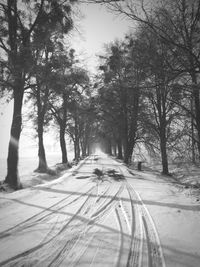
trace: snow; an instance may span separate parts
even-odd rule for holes
[[[142,174],[143,179],[134,179],[134,187],[140,194],[151,215],[153,218],[161,240],[166,262],[166,266],[199,266],[200,258],[200,233],[199,228],[200,210],[200,206],[193,195],[189,197],[186,196],[187,190],[181,190],[177,185],[158,179],[157,175]]]
[[[114,266],[120,266],[197,267],[200,261],[200,207],[197,192],[182,185],[173,182],[171,178],[163,177],[156,172],[148,171],[139,171],[127,168],[123,163],[105,155],[101,154],[91,156],[70,169],[64,171],[59,178],[52,180],[38,175],[34,178],[41,179],[43,183],[36,185],[36,179],[28,184],[26,189],[10,193],[0,192],[0,266],[6,266]]]
[[[179,184],[186,185],[198,188],[199,186],[200,188],[200,167],[197,163],[196,165],[191,163],[192,162],[176,162],[178,163],[173,163],[169,164],[169,171],[175,181],[179,183]],[[158,175],[161,171],[161,165],[159,164],[155,165],[151,165],[145,164],[144,170],[150,170],[156,172]]]

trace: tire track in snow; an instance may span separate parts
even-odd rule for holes
[[[131,235],[131,242],[128,257],[126,265],[126,267],[134,266],[135,267],[141,267],[142,256],[143,252],[142,250],[143,240],[142,226],[141,224],[140,215],[137,204],[135,204],[135,199],[133,193],[128,185],[126,185],[127,190],[130,198],[131,208],[131,220],[132,224]]]
[[[129,267],[165,267],[164,259],[158,235],[152,219],[146,207],[138,194],[126,180],[123,182],[114,182],[104,187],[105,184],[100,186],[97,184],[82,194],[77,197],[71,195],[32,217],[28,222],[23,222],[22,229],[18,227],[8,230],[7,234],[17,234],[17,230],[22,231],[25,229],[31,228],[40,223],[45,224],[49,223],[50,227],[49,230],[38,245],[11,258],[0,263],[1,266],[16,266],[14,267],[27,266],[41,267],[50,266],[77,266],[84,259],[84,255],[92,250],[91,244],[98,244],[94,255],[90,259],[90,266],[99,260],[105,251],[103,239],[95,240],[101,233],[101,226],[106,218],[113,216],[119,227],[119,232],[115,231],[116,237],[118,234],[119,245],[115,263],[113,266],[118,267],[124,266]],[[67,210],[74,206],[78,209],[72,214]],[[123,174],[123,170],[119,167],[116,168]],[[94,165],[97,161],[93,160],[90,164]],[[146,254],[145,247],[148,253]]]
[[[107,213],[106,211],[110,210],[110,208],[114,208],[119,226],[120,230],[121,240],[118,259],[115,266],[117,267],[121,266],[122,261],[122,256],[124,249],[125,240],[124,236],[124,232],[127,232],[126,226],[124,225],[123,220],[127,221],[126,222],[127,228],[131,229],[131,237],[128,258],[126,266],[129,267],[139,267],[143,266],[154,267],[165,267],[165,263],[158,235],[155,226],[147,209],[137,192],[126,181],[126,188],[129,194],[131,207],[127,207],[127,202],[119,199],[120,195],[123,190],[119,190],[112,200],[108,201],[103,201],[103,207],[100,207],[91,217],[98,217],[98,215],[102,216],[104,212]],[[148,254],[148,261],[143,265],[144,262],[143,259],[146,255],[144,255],[144,247],[147,246]],[[95,256],[92,258],[91,265],[97,255],[100,251],[98,246]],[[120,204],[120,209],[116,204],[118,201]],[[118,168],[123,175],[120,166],[119,168]],[[142,240],[145,236],[145,241]],[[113,202],[113,205],[109,205]],[[80,255],[79,259],[82,257]]]
[[[105,200],[92,215],[91,218],[94,218],[95,221],[106,212],[110,209],[110,206],[112,206],[116,204],[116,200],[117,201],[120,194],[124,189],[124,184],[122,184],[114,195],[107,201],[106,197]]]
[[[47,208],[43,208],[45,209],[38,213],[37,213],[25,220],[5,230],[1,232],[0,233],[0,239],[1,239],[8,236],[10,234],[9,232],[15,229],[19,230],[20,227],[24,228],[24,224],[25,224],[35,219],[35,220],[33,223],[33,224],[41,219],[37,219],[37,217],[41,215],[42,215],[46,212],[54,213],[56,211],[52,210],[54,211],[50,210],[53,208],[56,208],[57,205],[60,204],[65,201],[69,198],[73,196],[73,193],[71,194],[57,202],[51,206]],[[91,158],[89,157],[87,157],[81,162],[72,173],[72,176],[79,172],[78,171],[85,163],[87,161]],[[7,199],[14,202],[18,200],[12,199]],[[79,191],[80,193],[79,189],[81,189],[84,187],[82,186],[78,188],[78,193]],[[81,196],[81,194],[78,198],[77,196],[77,201]],[[19,201],[18,202],[22,204],[24,203],[20,201]],[[85,186],[90,183],[88,181],[88,183],[83,186]],[[44,218],[47,216],[50,214],[47,214],[46,216],[44,215]]]
[[[49,207],[48,208],[44,208],[41,212],[37,213],[25,220],[14,226],[9,228],[4,231],[0,232],[0,239],[2,239],[9,236],[10,235],[15,233],[16,232],[18,233],[23,230],[31,227],[35,224],[42,221],[47,218],[48,221],[49,216],[53,215],[64,208],[65,206],[66,208],[66,201],[68,205],[69,205],[79,200],[82,196],[83,195],[87,195],[92,189],[91,187],[89,190],[81,195],[81,194],[77,197],[68,203],[69,199],[74,197],[74,193],[71,194],[55,203]],[[78,190],[78,192],[79,193],[80,192],[79,189],[81,188],[82,190],[83,186],[81,186]],[[77,192],[75,192],[76,195],[77,193]],[[88,184],[84,185],[85,186]]]
[[[126,252],[125,241],[126,243],[125,237],[125,233],[127,233],[127,231],[130,235],[130,228],[127,226],[130,224],[127,224],[124,214],[122,211],[122,205],[123,205],[121,201],[119,201],[119,202],[115,209],[116,217],[119,226],[120,232],[120,244],[118,256],[116,264],[116,267],[124,266],[123,261],[124,256],[126,259]],[[131,241],[130,237],[129,239],[128,237],[128,243],[132,242]]]
[[[148,267],[165,267],[165,262],[158,234],[154,223],[151,216],[141,198],[139,195],[127,181],[127,188],[130,193],[130,198],[134,201],[136,201],[138,206],[139,210],[138,214],[140,218],[140,226],[141,224],[143,230],[143,234],[142,235],[146,237],[145,242],[147,247],[148,253]],[[144,243],[140,248],[141,250],[142,246],[144,250]],[[136,266],[134,265],[126,265],[129,266]],[[141,265],[141,259],[140,261],[140,267]],[[143,255],[144,257],[144,252]]]
[[[49,251],[49,248],[47,248],[48,243],[51,246],[55,247],[56,245],[57,244],[52,244],[55,238],[62,233],[62,235],[67,226],[69,227],[70,223],[72,223],[73,222],[75,217],[83,215],[86,215],[89,211],[88,203],[89,203],[91,199],[95,198],[90,195],[95,196],[95,192],[93,190],[97,189],[97,187],[95,186],[87,192],[80,197],[78,199],[82,201],[83,196],[89,195],[87,197],[87,198],[83,204],[77,212],[70,220],[67,224],[65,223],[63,227],[57,235],[50,238],[50,239],[46,240],[46,236],[44,239],[44,243],[41,242],[39,245],[34,248],[24,252],[8,260],[1,263],[2,265],[5,264],[9,263],[11,261],[13,262],[14,266],[17,266],[17,262],[20,262],[21,259],[24,258],[23,261],[28,262],[34,262],[34,266],[37,266],[37,263],[31,259],[30,255],[37,252],[37,250],[41,250],[40,251],[39,253],[41,258],[42,254],[41,251],[44,246],[45,250]],[[61,250],[59,246],[58,247],[57,252],[57,256],[54,257],[55,261],[56,260],[63,255],[63,251],[67,250],[69,251],[75,242],[78,240],[80,233],[76,235],[75,235],[72,240],[68,240],[70,241],[65,244]],[[105,194],[108,190],[108,188],[105,188],[105,191],[103,191],[102,195],[101,195],[94,200],[96,201],[94,202],[100,203],[100,199],[103,197],[101,196],[105,197]],[[90,207],[94,208],[94,207],[93,203],[91,203]],[[53,230],[54,230],[55,226],[52,226]],[[82,232],[86,232],[84,228]],[[95,218],[95,223],[97,220],[97,218]],[[86,224],[90,225],[88,222]],[[107,204],[104,206],[107,207]],[[69,242],[70,244],[70,249],[69,246]],[[96,195],[97,197],[97,192]],[[109,203],[110,205],[110,200]],[[10,266],[12,265],[7,265]]]
[[[88,222],[85,226],[85,227],[84,231],[80,233],[79,237],[71,250],[67,255],[68,260],[67,265],[68,266],[76,266],[76,265],[87,250],[90,243],[95,236],[99,231],[98,224],[103,223],[113,210],[112,207],[114,208],[118,200],[117,197],[123,189],[123,186],[120,186],[116,193],[115,193],[111,199],[108,198],[108,200],[103,202],[98,210],[96,212],[96,206],[94,205],[91,213],[88,219]],[[95,203],[99,203],[102,198],[105,199],[105,194],[108,190],[107,189],[97,198]],[[93,257],[92,261],[94,261],[95,257]],[[89,236],[89,238],[86,237]]]
[[[108,206],[113,204],[113,200],[114,202],[116,200],[116,196],[121,192],[122,188],[122,186],[121,186],[115,195],[97,212],[90,214],[88,210],[88,205],[85,204],[90,201],[91,197],[89,195],[88,198],[84,203],[82,212],[79,211],[79,216],[83,215],[87,215],[87,221],[85,224],[79,225],[79,232],[76,232],[73,237],[69,242],[66,242],[62,249],[58,248],[58,252],[57,254],[52,261],[48,266],[59,266],[65,260],[66,254],[69,259],[71,254],[72,255],[70,261],[71,259],[71,263],[68,262],[67,265],[70,264],[74,267],[76,265],[72,265],[74,261],[82,256],[81,251],[84,251],[84,249],[76,249],[77,244],[78,244],[82,237],[86,236],[86,235],[91,227],[98,222],[102,222],[110,209],[108,209]],[[93,211],[95,206],[92,204],[96,204],[94,203],[90,203],[91,212],[92,211]],[[95,201],[97,203],[102,196],[103,195],[104,197],[104,193],[98,197]],[[94,192],[92,192],[92,195],[94,195]],[[91,218],[95,217],[95,220]],[[91,238],[91,240],[94,235],[94,233]]]
[[[73,239],[73,246],[68,249],[67,251],[63,251],[62,256],[60,253],[59,255],[56,259],[57,262],[52,262],[53,266],[59,266],[58,261],[60,265],[63,260],[67,253],[67,257],[70,262],[68,260],[67,265],[74,266],[75,262],[76,264],[77,258],[79,261],[81,257],[84,253],[87,248],[85,250],[85,242],[82,242],[82,248],[80,245],[80,240],[82,239],[84,240],[86,235],[89,235],[89,231],[97,224],[102,223],[105,219],[110,213],[112,211],[111,206],[113,207],[116,203],[117,199],[117,197],[123,189],[123,186],[120,186],[116,193],[111,199],[106,201],[106,204],[104,201],[99,210],[95,211],[96,207],[95,205],[92,206],[90,215],[87,211],[88,218],[88,222],[84,225],[82,225],[82,229],[77,235],[75,239]],[[103,192],[103,194],[99,196],[96,200],[94,204],[99,203],[99,202],[101,198],[105,198],[105,194]],[[91,236],[90,242],[94,236],[97,233],[94,231]],[[86,214],[84,211],[84,215]],[[78,249],[76,248],[78,245]],[[66,249],[65,247],[64,250]]]
[[[36,246],[15,256],[0,263],[2,266],[8,264],[8,266],[12,266],[13,265],[8,262],[16,261],[15,262],[13,266],[21,266],[20,260],[27,260],[28,262],[31,261],[29,256],[34,253],[37,253],[38,249],[39,251],[39,257],[42,257],[42,253],[46,254],[46,249],[48,252],[49,247],[58,247],[59,249],[59,244],[57,244],[59,240],[58,240],[60,236],[62,236],[63,233],[68,226],[73,222],[74,218],[78,216],[83,209],[84,211],[85,204],[88,200],[89,197],[90,199],[90,195],[85,193],[81,198],[86,197],[86,199],[82,204],[76,213],[71,216],[68,220],[63,220],[62,224],[61,225],[57,231],[56,235],[55,235],[51,237],[43,243],[40,243]],[[81,201],[83,201],[79,196],[79,201],[83,202]],[[95,189],[95,185],[92,189],[93,191]],[[66,206],[65,206],[61,208],[66,208],[67,204]],[[35,258],[39,258],[37,256],[37,254]],[[36,266],[35,262],[34,265],[35,266]],[[91,191],[91,188],[90,190],[88,191]],[[69,231],[70,233],[70,228]],[[16,264],[18,264],[19,262],[19,265]]]

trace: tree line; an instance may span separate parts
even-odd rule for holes
[[[137,146],[144,146],[151,156],[161,160],[163,174],[169,175],[169,159],[190,160],[194,163],[199,163],[200,155],[200,87],[199,83],[200,73],[200,41],[199,37],[200,27],[200,0],[188,1],[184,0],[164,1],[156,1],[156,5],[148,1],[129,1],[110,3],[110,9],[118,14],[126,17],[132,21],[135,29],[133,33],[128,34],[123,40],[112,43],[101,57],[99,84],[99,94],[97,98],[99,113],[102,123],[102,128],[107,129],[107,138],[111,145],[111,151],[126,163],[130,162]]]
[[[21,187],[18,171],[18,156],[19,144],[22,127],[22,107],[26,96],[34,102],[35,112],[33,116],[36,122],[38,138],[38,151],[39,161],[38,170],[43,172],[48,170],[43,140],[44,126],[53,115],[60,129],[60,141],[62,153],[62,162],[68,162],[64,135],[67,124],[70,124],[68,128],[68,132],[73,140],[75,149],[75,158],[80,158],[80,145],[85,155],[86,151],[88,134],[87,132],[90,127],[86,125],[88,121],[82,118],[88,114],[89,107],[88,102],[90,98],[89,85],[89,79],[87,71],[77,65],[73,49],[66,48],[64,44],[64,40],[73,27],[72,10],[74,4],[78,4],[85,1],[68,0],[70,1],[40,0],[31,1],[17,0],[3,0],[0,4],[0,48],[1,52],[0,61],[0,76],[1,96],[4,97],[10,94],[14,101],[14,105],[7,161],[7,175],[4,181],[12,187],[17,189]],[[86,1],[84,2],[103,3],[108,1]]]
[[[34,120],[38,138],[38,155],[39,161],[37,171],[42,172],[48,172],[48,167],[43,140],[45,126],[53,119],[58,128],[63,163],[68,163],[67,151],[65,140],[66,134],[70,137],[74,145],[75,160],[90,153],[90,144],[96,140],[103,142],[106,152],[116,155],[126,163],[130,162],[137,146],[144,146],[152,157],[156,157],[162,161],[162,173],[169,174],[168,160],[178,158],[188,158],[195,162],[199,162],[200,154],[200,104],[199,85],[200,63],[200,41],[199,37],[200,23],[200,1],[194,0],[189,2],[185,0],[163,1],[156,1],[156,6],[151,2],[142,0],[138,1],[86,1],[105,4],[114,12],[130,19],[136,29],[122,40],[110,44],[105,52],[100,58],[100,72],[94,83],[90,78],[86,69],[80,65],[74,49],[67,46],[64,41],[73,27],[72,11],[74,5],[85,1],[62,1],[48,0],[25,1],[3,0],[0,5],[0,47],[1,51],[0,64],[0,75],[1,97],[11,94],[14,101],[14,106],[8,151],[6,183],[16,189],[21,187],[18,171],[18,156],[19,144],[22,127],[22,108],[25,100],[31,101],[33,109],[30,113],[30,117]]]

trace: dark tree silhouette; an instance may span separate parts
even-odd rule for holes
[[[64,3],[61,1],[46,0],[36,1],[19,1],[7,0],[0,3],[0,19],[1,23],[0,36],[0,47],[8,60],[10,75],[10,84],[9,88],[13,91],[14,108],[11,128],[7,162],[7,175],[5,179],[5,182],[15,189],[21,188],[21,186],[18,174],[18,153],[21,130],[22,118],[21,113],[23,101],[24,91],[26,87],[26,80],[32,67],[32,57],[31,50],[34,33],[37,35],[37,30],[42,27],[54,32],[59,24],[61,25],[62,33],[67,33],[72,24],[70,16],[70,7],[68,2]]]

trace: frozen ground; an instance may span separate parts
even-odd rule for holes
[[[70,169],[59,179],[43,184],[8,194],[1,193],[0,200],[0,266],[100,266],[112,266],[119,267],[123,266],[154,267],[198,267],[200,260],[200,207],[197,195],[189,194],[185,187],[179,186],[153,172],[139,172],[128,168],[122,163],[102,154],[87,158],[77,167]]]

